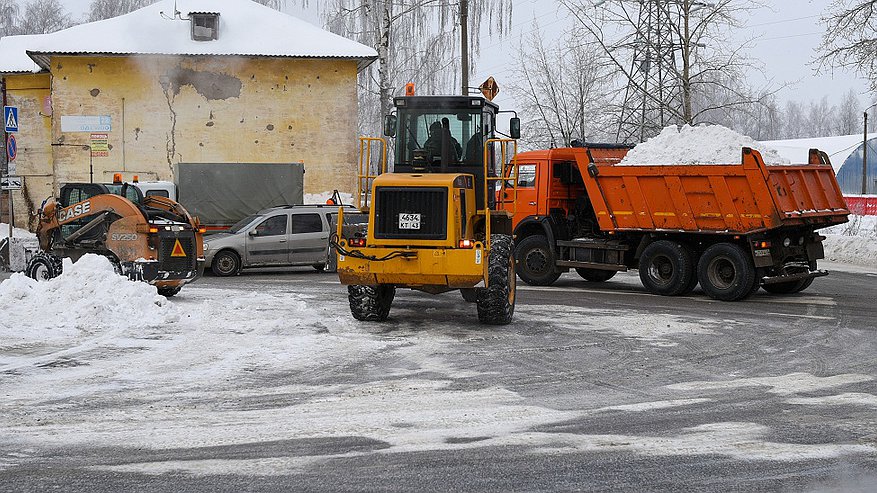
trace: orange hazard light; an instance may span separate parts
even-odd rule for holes
[[[186,257],[186,253],[183,248],[178,238],[175,242],[173,249],[171,253],[171,257]]]

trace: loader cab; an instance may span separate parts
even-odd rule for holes
[[[481,190],[484,184],[484,151],[487,140],[496,137],[495,125],[499,106],[481,97],[455,96],[407,96],[393,99],[397,114],[386,117],[384,135],[396,138],[394,168],[395,173],[465,173],[475,176],[475,190]],[[492,143],[488,149],[488,173],[493,173],[497,166],[498,151]],[[478,208],[483,208],[481,193],[477,194]]]
[[[88,183],[70,183],[62,186],[60,195],[62,207],[67,207],[97,195],[108,194],[120,195],[138,205],[142,204],[143,198],[142,192],[135,186],[127,184],[110,184]]]

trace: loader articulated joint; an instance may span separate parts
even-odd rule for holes
[[[396,258],[412,258],[417,256],[416,252],[398,250],[381,257],[367,255],[358,250],[348,250],[339,243],[337,233],[333,233],[330,238],[330,245],[343,255],[370,261],[387,261]]]

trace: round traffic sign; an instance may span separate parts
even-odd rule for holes
[[[17,142],[14,134],[9,134],[7,141],[7,154],[10,161],[15,160],[17,153]]]

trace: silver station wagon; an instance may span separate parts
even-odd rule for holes
[[[322,272],[329,261],[329,237],[333,230],[338,209],[338,205],[296,205],[274,207],[263,210],[240,221],[225,232],[205,237],[204,248],[206,263],[216,276],[230,276],[239,274],[241,269],[250,267],[310,265]],[[350,206],[344,206],[345,212],[358,213],[356,209]]]

